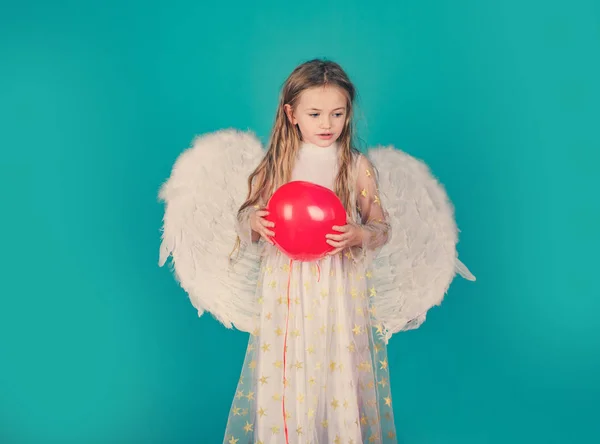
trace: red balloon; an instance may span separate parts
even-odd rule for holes
[[[272,196],[267,205],[267,209],[270,213],[265,219],[275,223],[273,241],[280,250],[293,260],[306,261],[318,260],[334,249],[326,241],[326,234],[337,234],[332,228],[333,225],[342,226],[346,224],[346,212],[340,200],[334,192],[327,188],[313,183],[302,181],[294,181],[281,186]]]

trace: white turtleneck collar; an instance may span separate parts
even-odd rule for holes
[[[338,141],[334,141],[330,146],[326,147],[322,147],[309,142],[301,142],[300,149],[300,153],[305,153],[311,155],[324,156],[326,157],[331,156],[335,156],[337,153],[339,145]]]

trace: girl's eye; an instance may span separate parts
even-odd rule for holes
[[[318,113],[312,113],[314,114],[309,114],[309,116],[314,117],[318,116]]]
[[[343,113],[336,113],[335,115],[336,117],[340,117],[343,116]]]

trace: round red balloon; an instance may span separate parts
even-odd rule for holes
[[[326,241],[326,234],[336,234],[332,226],[342,226],[346,224],[346,212],[340,200],[334,192],[327,188],[313,183],[301,181],[294,181],[281,186],[272,196],[267,205],[267,209],[270,213],[265,219],[275,223],[273,240],[280,250],[292,259],[302,261],[313,261],[321,258],[334,249]]]

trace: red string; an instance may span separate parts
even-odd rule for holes
[[[294,260],[290,259],[288,275],[287,292],[287,308],[286,325],[284,341],[283,358],[283,375],[284,385],[282,399],[282,406],[284,426],[284,431],[286,440],[286,444],[289,444],[288,432],[286,415],[285,402],[285,393],[286,371],[287,338],[288,334],[288,323],[290,311],[290,284],[292,271],[293,261]]]

